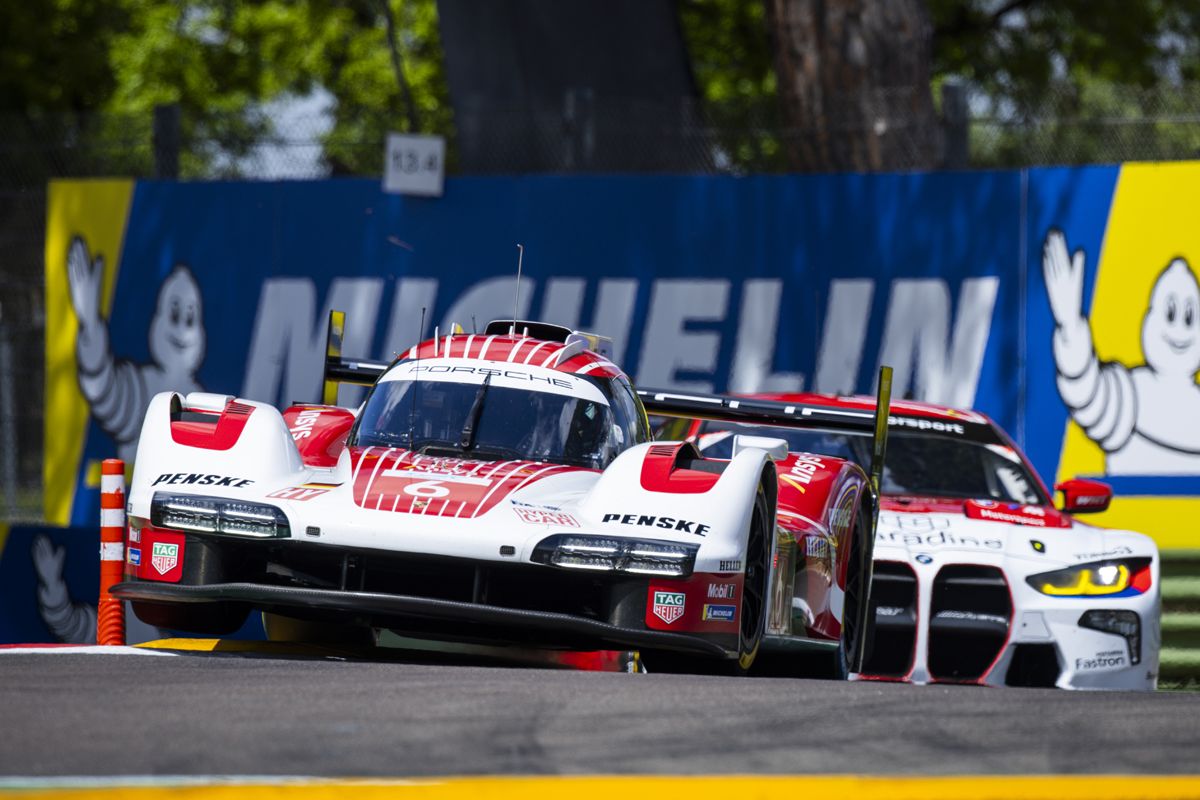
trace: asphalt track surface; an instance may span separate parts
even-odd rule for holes
[[[173,657],[14,653],[0,656],[0,776],[233,775],[392,776],[538,774],[898,774],[1200,773],[1200,694],[1073,693],[1043,690],[830,682],[794,679],[574,672],[548,669],[418,663],[189,655]]]

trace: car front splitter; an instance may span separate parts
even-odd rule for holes
[[[689,653],[714,658],[729,658],[734,654],[712,641],[694,635],[626,628],[580,616],[405,595],[281,586],[240,582],[195,586],[139,581],[116,584],[110,592],[122,600],[171,603],[242,602],[255,607],[275,610],[306,609],[373,615],[401,620],[405,618],[494,625],[553,635],[560,634],[620,648],[650,648]]]

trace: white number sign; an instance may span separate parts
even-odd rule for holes
[[[443,137],[405,134],[389,134],[387,138],[383,183],[383,191],[390,193],[440,197],[443,193],[445,157],[445,141]]]

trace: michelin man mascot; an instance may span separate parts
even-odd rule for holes
[[[1080,248],[1070,255],[1063,233],[1051,229],[1043,246],[1043,270],[1050,304],[1056,325],[1053,342],[1059,393],[1077,424],[1106,452],[1106,472],[1111,475],[1200,475],[1200,386],[1196,385],[1200,362],[1200,283],[1184,258],[1174,258],[1157,277],[1142,323],[1141,338],[1144,364],[1129,366],[1115,361],[1100,361],[1095,352],[1089,323],[1081,312],[1085,253]]]
[[[85,243],[78,237],[72,242],[68,256],[68,275],[72,302],[79,324],[76,352],[80,388],[101,428],[115,439],[119,457],[129,463],[133,461],[143,418],[150,399],[159,392],[174,391],[184,394],[202,390],[194,375],[205,355],[205,337],[199,288],[189,268],[178,263],[161,285],[149,331],[149,349],[153,363],[141,364],[115,358],[110,347],[108,326],[100,315],[100,291],[103,273],[103,257],[91,260]]]

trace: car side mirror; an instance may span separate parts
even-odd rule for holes
[[[734,437],[732,453],[735,458],[739,452],[748,449],[764,449],[773,460],[778,461],[785,459],[788,454],[788,443],[786,439],[739,434]]]
[[[1074,478],[1055,485],[1056,490],[1062,492],[1063,498],[1061,510],[1071,514],[1101,512],[1107,510],[1113,497],[1113,492],[1110,486],[1104,483],[1086,479]]]

